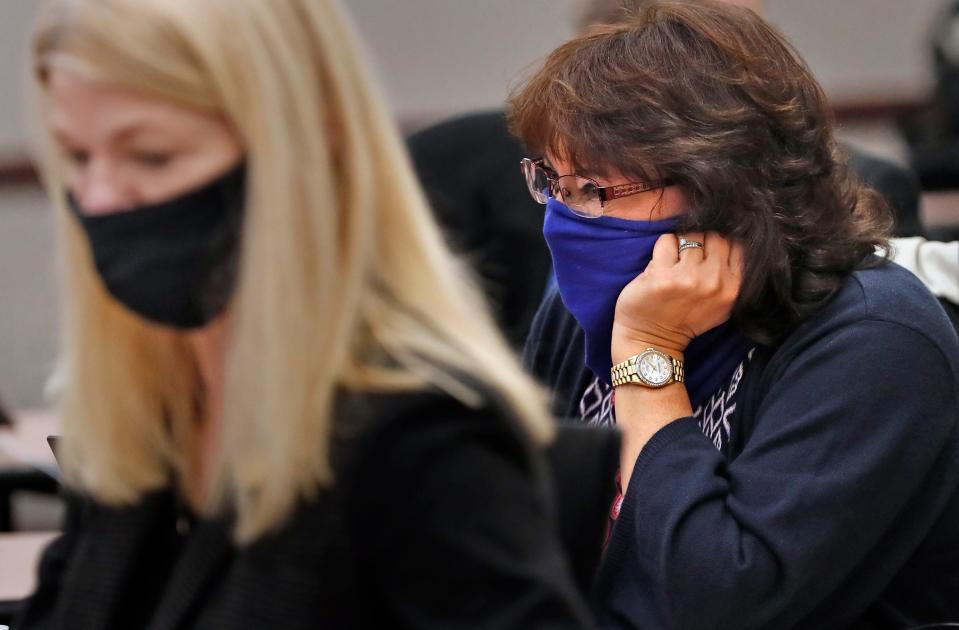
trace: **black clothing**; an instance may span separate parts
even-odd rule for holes
[[[935,85],[931,100],[916,110],[898,117],[899,124],[909,146],[910,162],[918,177],[924,191],[938,191],[955,190],[959,185],[959,169],[956,162],[959,157],[959,59],[955,42],[956,27],[959,22],[959,2],[954,0],[940,2],[944,7],[932,30],[931,53],[932,67]],[[941,226],[934,231],[938,240],[953,240],[959,238],[959,226]]]
[[[157,491],[129,507],[113,508],[82,499],[72,500],[64,535],[53,543],[42,558],[37,592],[29,602],[16,630],[81,628],[85,630],[281,628],[285,630],[332,628],[584,628],[590,625],[557,542],[542,462],[511,421],[492,407],[471,411],[444,394],[422,393],[356,397],[337,414],[344,422],[333,444],[336,485],[301,506],[281,528],[240,549],[231,543],[227,519],[202,519],[177,539],[174,533],[179,515],[170,491]],[[172,557],[167,578],[148,579],[157,568],[162,576],[165,555]]]
[[[898,628],[959,619],[959,339],[936,301],[913,275],[894,264],[853,273],[831,302],[774,348],[757,347],[727,392],[734,401],[723,413],[728,433],[718,449],[703,416],[676,420],[654,435],[638,457],[595,587],[595,604],[602,628]],[[554,412],[574,414],[592,380],[583,363],[582,334],[559,300],[551,296],[537,317],[523,361],[555,393]]]
[[[585,333],[563,304],[558,288],[554,286],[548,291],[532,324],[529,336],[522,355],[523,366],[539,381],[548,386],[551,395],[550,404],[552,416],[559,418],[582,418],[580,403],[583,394],[596,377],[585,365]]]
[[[531,199],[520,169],[520,160],[526,156],[519,141],[508,132],[502,111],[469,115],[444,122],[412,135],[408,143],[416,170],[431,202],[436,216],[456,251],[465,255],[479,275],[498,322],[515,349],[521,348],[546,287],[551,261],[542,233],[544,208]]]
[[[849,165],[852,172],[856,174],[863,183],[877,191],[890,206],[895,216],[894,236],[899,237],[925,236],[919,212],[921,189],[918,177],[913,172],[893,163],[855,149],[849,149]]]

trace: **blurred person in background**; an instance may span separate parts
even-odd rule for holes
[[[57,209],[64,291],[60,459],[71,496],[64,533],[43,555],[36,592],[15,627],[19,630],[62,628],[580,628],[590,626],[556,538],[539,449],[553,433],[541,394],[521,369],[488,316],[480,295],[446,249],[427,208],[401,143],[339,7],[331,0],[55,0],[46,3],[34,37],[34,60],[45,142],[44,176]]]
[[[520,142],[508,131],[503,111],[494,111],[471,114],[444,121],[413,134],[407,142],[418,175],[426,191],[433,211],[455,251],[461,252],[476,270],[499,325],[515,349],[522,349],[547,285],[551,267],[549,253],[542,236],[542,209],[530,199],[524,181],[516,166],[525,154]]]
[[[909,145],[910,161],[920,180],[924,191],[945,192],[959,190],[959,97],[959,0],[940,0],[943,8],[931,28],[930,53],[934,88],[926,105],[900,117],[900,127]],[[959,239],[959,225],[947,226],[937,226],[932,229],[937,237]]]
[[[656,4],[592,30],[557,49],[511,99],[510,123],[535,156],[523,162],[531,197],[546,206],[544,229],[559,287],[537,316],[526,352],[530,367],[555,393],[555,414],[618,427],[622,431],[621,498],[612,507],[613,524],[594,593],[601,628],[894,628],[959,619],[959,340],[937,301],[914,275],[874,254],[887,248],[892,216],[880,196],[851,177],[833,134],[831,115],[823,91],[782,35],[749,10],[706,1]]]

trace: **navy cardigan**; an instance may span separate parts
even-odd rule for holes
[[[777,628],[896,628],[959,619],[959,342],[941,307],[917,279],[894,263],[852,274],[829,303],[774,348],[757,348],[745,368],[730,421],[728,443],[719,451],[692,418],[678,419],[658,432],[640,453],[594,589],[594,604],[603,628]],[[554,295],[537,317],[525,355],[526,365],[555,390],[555,412],[573,414],[591,376],[582,361],[582,333]]]

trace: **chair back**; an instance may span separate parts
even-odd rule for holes
[[[556,439],[546,453],[554,475],[558,519],[560,536],[568,555],[577,584],[585,595],[589,592],[602,554],[611,505],[615,492],[615,476],[619,466],[620,435],[618,431],[605,427],[595,427],[579,423],[559,422]]]

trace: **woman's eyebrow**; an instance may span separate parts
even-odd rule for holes
[[[56,143],[63,146],[75,146],[79,143],[65,131],[61,129],[53,128],[51,131],[51,135]]]
[[[155,130],[152,126],[149,121],[138,121],[140,120],[127,123],[110,130],[110,143],[120,143],[129,141],[139,135],[144,133],[149,134]],[[75,146],[84,144],[76,138],[64,127],[54,124],[51,127],[51,135],[56,142],[65,146]]]
[[[145,133],[149,134],[157,129],[148,121],[133,121],[125,125],[112,130],[112,140],[115,142],[125,142]]]

